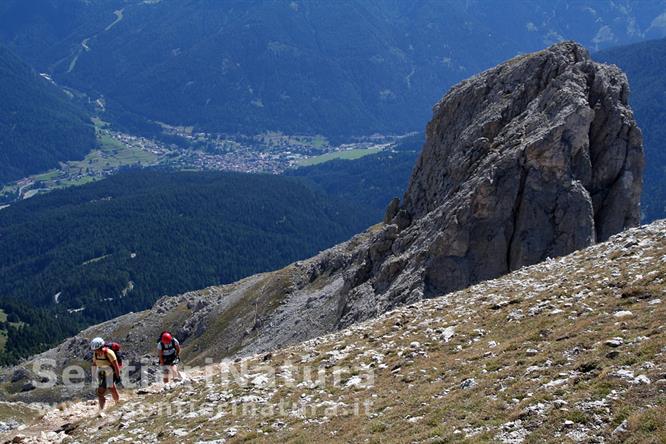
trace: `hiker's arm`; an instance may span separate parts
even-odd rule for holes
[[[117,361],[113,360],[115,361],[111,361],[111,363],[113,367],[114,373],[116,377],[120,377],[120,368]]]
[[[164,359],[163,350],[160,350],[159,353],[159,359],[160,365],[164,365]]]
[[[177,354],[177,356],[179,356],[181,351],[181,348],[179,344],[177,343],[176,342],[175,347]]]

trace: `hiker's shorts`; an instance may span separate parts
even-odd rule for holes
[[[113,377],[114,379],[114,374],[112,369],[98,368],[96,376],[97,377],[98,387],[104,389],[115,386],[114,385]]]
[[[177,359],[177,355],[174,353],[175,354],[167,355],[163,356],[164,364],[165,367],[169,367],[175,365]]]

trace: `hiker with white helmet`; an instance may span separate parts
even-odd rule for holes
[[[98,385],[97,393],[99,406],[100,415],[103,410],[106,402],[105,394],[108,388],[111,392],[112,397],[117,404],[120,399],[116,384],[121,382],[121,377],[119,361],[112,347],[106,344],[102,338],[97,337],[92,340],[90,344],[93,354],[92,370],[97,379]]]

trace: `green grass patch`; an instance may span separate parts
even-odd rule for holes
[[[336,159],[355,160],[369,155],[376,154],[383,150],[383,147],[376,147],[378,148],[357,149],[336,151],[309,158],[298,162],[298,166],[310,166],[319,164]]]
[[[74,186],[78,186],[94,182],[101,179],[102,178],[89,177],[91,176],[85,176],[87,177],[82,177],[77,179],[67,180],[63,181],[61,185],[64,187]]]
[[[370,432],[373,433],[384,433],[388,428],[387,424],[384,422],[379,420],[375,420],[370,423],[369,428]]]
[[[579,410],[573,410],[571,411],[566,413],[565,418],[578,424],[586,424],[589,420],[589,419],[585,413]]]
[[[126,147],[119,141],[107,134],[98,134],[98,140],[100,144],[102,151],[107,151],[116,149],[121,150]]]
[[[94,117],[91,119],[96,129],[103,129],[109,126],[109,123],[105,121],[98,117]]]
[[[328,145],[328,141],[325,137],[321,136],[316,136],[312,139],[311,143],[313,148],[317,148],[319,149],[323,148]]]
[[[58,170],[49,170],[47,172],[33,176],[33,180],[37,181],[41,181],[45,182],[53,180],[58,178],[62,173],[62,171]]]

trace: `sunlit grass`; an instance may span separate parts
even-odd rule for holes
[[[301,166],[310,166],[319,164],[336,159],[355,160],[363,157],[381,152],[385,148],[381,147],[374,148],[360,149],[343,150],[331,152],[321,155],[302,160],[297,163]]]

